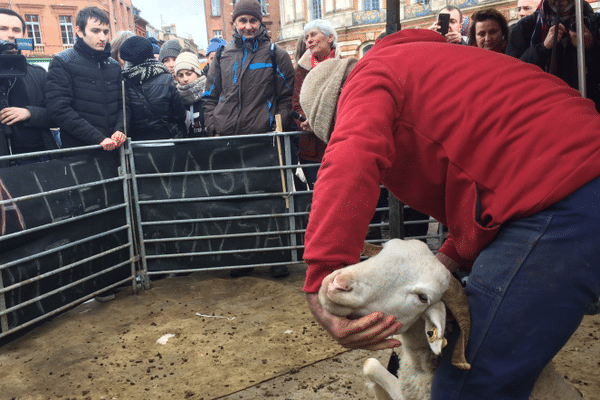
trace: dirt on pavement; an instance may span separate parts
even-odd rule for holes
[[[90,301],[44,323],[0,347],[0,399],[36,400],[41,399],[85,400],[110,399],[225,399],[229,400],[274,398],[287,399],[373,399],[360,370],[365,358],[374,356],[385,362],[391,351],[371,352],[343,349],[316,323],[306,305],[305,296],[301,290],[305,269],[303,265],[292,266],[292,276],[278,280],[270,279],[268,270],[256,269],[250,277],[232,279],[224,272],[205,272],[154,281],[150,289],[133,294],[130,288],[124,290],[111,302]],[[600,315],[586,316],[580,328],[554,360],[560,373],[584,394],[585,400],[600,400]],[[163,337],[164,345],[156,342]]]

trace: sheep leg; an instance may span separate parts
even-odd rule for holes
[[[405,399],[401,392],[400,381],[392,374],[377,360],[373,358],[368,358],[363,366],[363,372],[368,379],[375,384],[374,392],[377,400],[405,400]]]

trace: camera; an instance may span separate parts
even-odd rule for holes
[[[27,72],[27,60],[23,55],[16,53],[18,52],[18,48],[16,44],[8,41],[0,40],[0,79],[5,78],[24,77]]]
[[[25,76],[27,72],[27,61],[25,57],[18,53],[18,48],[17,44],[8,41],[0,40],[0,110],[9,107],[8,99],[11,86],[11,80]],[[12,154],[12,146],[11,142],[12,138],[18,131],[18,127],[0,124],[0,155]],[[0,167],[5,167],[11,164],[4,161],[0,163]]]

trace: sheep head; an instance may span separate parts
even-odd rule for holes
[[[464,358],[464,349],[470,328],[468,305],[465,294],[460,284],[441,263],[423,242],[416,240],[406,240],[394,239],[385,243],[380,251],[372,246],[365,246],[363,253],[375,255],[359,263],[334,271],[323,280],[319,293],[319,301],[327,311],[334,315],[351,318],[363,317],[373,312],[380,311],[388,315],[394,315],[403,325],[399,333],[406,332],[418,319],[423,318],[426,323],[426,331],[432,351],[439,355],[444,344],[445,316],[445,304],[453,313],[461,328],[461,338],[453,357],[453,362],[457,367],[465,369],[471,368]]]

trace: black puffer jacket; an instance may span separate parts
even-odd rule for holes
[[[60,128],[63,147],[70,147],[94,144],[98,144],[107,137],[111,136],[116,131],[123,131],[123,115],[121,93],[121,70],[118,62],[109,57],[110,53],[110,47],[108,43],[103,51],[98,51],[91,48],[82,40],[78,39],[73,48],[65,50],[56,55],[50,64],[46,84],[46,99],[48,110],[53,119]]]
[[[186,136],[185,115],[185,108],[169,69],[164,64],[152,59],[126,69],[122,74],[125,80],[128,108],[130,115],[130,123],[129,136],[134,140],[147,140],[168,139]]]
[[[47,109],[44,94],[44,87],[47,73],[44,68],[35,65],[27,64],[27,74],[22,78],[16,78],[18,82],[13,82],[13,86],[9,86],[9,95],[8,102],[9,107],[22,107],[28,109],[32,116],[26,121],[17,123],[13,127],[12,149],[13,153],[21,153],[56,148],[56,145],[52,145],[53,140],[49,129],[51,125],[51,121]],[[21,99],[25,104],[19,104],[19,98],[20,94],[16,92],[23,89],[26,97]],[[12,101],[16,95],[16,103]]]

